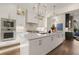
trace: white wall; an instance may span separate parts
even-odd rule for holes
[[[71,4],[64,6],[63,5],[58,8],[56,8],[56,12],[55,10],[56,14],[58,14],[67,13],[67,12],[79,9],[79,4],[77,3],[71,3]],[[62,6],[63,6],[63,7],[62,8]]]
[[[26,31],[38,31],[36,30],[38,25],[37,24],[29,23],[31,24],[26,24]]]
[[[53,23],[54,24],[56,23],[54,22],[59,23],[63,23],[63,29],[66,29],[65,28],[65,14],[61,14],[56,16],[51,16],[51,17],[47,19],[47,30],[50,30]],[[63,31],[64,31],[65,30],[63,30]]]

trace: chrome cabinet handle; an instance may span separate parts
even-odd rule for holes
[[[42,45],[42,40],[39,40],[39,45]]]
[[[53,40],[53,37],[51,37],[51,40]]]

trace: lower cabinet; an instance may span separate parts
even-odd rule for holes
[[[64,40],[63,36],[62,38],[63,34],[61,36],[61,32],[60,34],[56,33],[52,34],[51,36],[47,36],[36,39],[30,40],[29,45],[29,54],[32,55],[43,55],[48,53],[54,49],[64,41]]]
[[[50,50],[50,42],[51,42],[49,37],[43,37],[41,38],[36,39],[32,40],[31,40],[29,44],[30,44],[29,47],[30,45],[29,50],[30,48],[29,53],[31,55],[40,55],[47,54]]]
[[[37,55],[41,54],[41,50],[42,48],[41,47],[42,43],[41,39],[34,39],[36,40],[31,40],[29,44],[30,44],[29,47],[29,54],[32,55],[36,55],[39,54]]]
[[[41,45],[42,49],[42,54],[48,54],[46,53],[50,52],[51,48],[51,40],[50,36],[45,37],[41,38],[42,40],[42,47]]]
[[[58,34],[58,44],[62,43],[65,39],[65,33],[62,32]]]

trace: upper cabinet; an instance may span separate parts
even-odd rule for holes
[[[9,15],[8,16],[12,19],[16,19],[17,15],[17,10],[16,5],[10,5],[9,8]]]
[[[3,18],[7,18],[16,19],[16,6],[12,4],[4,4],[0,5],[0,17]]]
[[[0,5],[0,18],[8,18],[8,14],[9,12],[7,7],[9,6],[5,5],[1,4],[3,5]]]
[[[30,23],[38,23],[38,19],[36,18],[37,14],[37,4],[29,4],[27,10],[27,22]]]

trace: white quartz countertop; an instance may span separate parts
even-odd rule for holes
[[[40,38],[47,36],[51,36],[52,35],[57,33],[49,33],[51,34],[47,33],[49,34],[45,34],[33,33],[26,33],[25,32],[24,37],[29,40]]]
[[[57,34],[64,33],[60,31],[58,32],[49,33],[45,34],[35,33],[27,33],[29,32],[24,33],[24,38],[28,39],[29,40],[40,38],[47,36],[56,35]]]
[[[12,41],[8,41],[0,42],[0,47],[3,47],[13,45],[21,42],[18,40],[10,40]]]

